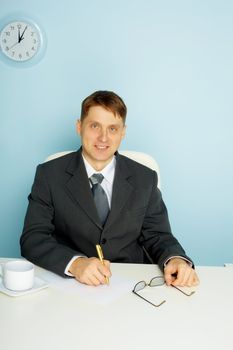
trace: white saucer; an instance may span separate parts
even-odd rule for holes
[[[0,292],[1,292],[9,296],[15,297],[24,295],[36,292],[47,287],[48,287],[48,283],[40,278],[39,277],[35,277],[34,280],[34,284],[32,288],[28,290],[24,291],[13,291],[6,288],[5,287],[2,282],[2,278],[0,278]]]

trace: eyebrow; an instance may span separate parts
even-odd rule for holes
[[[106,126],[110,127],[114,127],[112,126],[116,127],[120,127],[121,126],[119,122],[119,124],[117,123],[115,124],[110,124]],[[95,120],[91,120],[88,122],[89,124],[94,123],[101,124],[102,126],[101,122]]]

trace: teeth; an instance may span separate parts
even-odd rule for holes
[[[99,149],[106,149],[108,147],[106,146],[95,146]]]

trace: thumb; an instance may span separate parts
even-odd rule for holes
[[[171,284],[175,279],[174,274],[176,271],[173,265],[171,263],[169,266],[169,264],[165,267],[164,272],[164,278],[167,285],[171,285]]]

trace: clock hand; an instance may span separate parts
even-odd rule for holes
[[[25,38],[23,37],[25,32],[27,28],[27,26],[25,26],[25,27],[20,37],[19,38],[19,42],[18,40],[19,43]]]
[[[12,45],[9,49],[10,50],[15,46],[20,43],[18,42],[16,42],[16,43]]]
[[[20,29],[18,27],[18,43],[20,43]]]
[[[9,49],[11,50],[12,48],[18,44],[23,40],[24,40],[24,37],[19,40],[21,41],[18,41],[12,45]]]
[[[24,38],[22,37],[26,29],[26,26],[21,36],[20,34],[20,30],[18,27],[18,41],[15,43],[9,48],[10,50],[15,46],[21,42]]]

